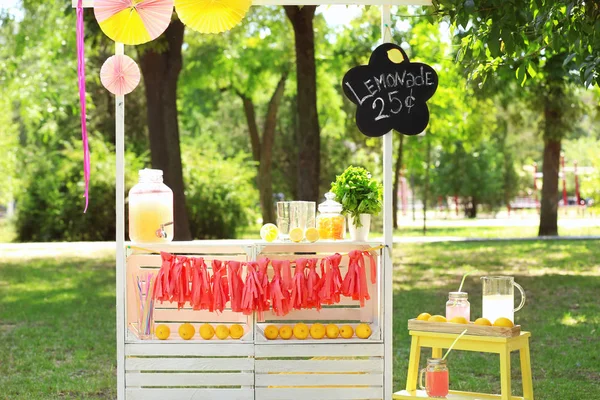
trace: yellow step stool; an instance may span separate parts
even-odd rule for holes
[[[530,332],[522,332],[519,336],[509,338],[499,337],[464,335],[456,344],[453,350],[461,350],[500,354],[501,395],[496,395],[468,392],[454,391],[450,390],[447,400],[482,400],[487,399],[510,400],[534,400],[533,392],[529,344]],[[393,399],[397,400],[422,399],[434,399],[427,396],[424,390],[417,390],[417,384],[421,347],[427,347],[432,348],[432,357],[437,358],[442,357],[442,349],[448,348],[458,335],[454,334],[418,331],[408,331],[412,338],[406,389],[393,395]],[[511,395],[511,373],[510,352],[519,350],[520,356],[523,391],[523,397]]]

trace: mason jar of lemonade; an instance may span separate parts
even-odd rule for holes
[[[144,169],[139,171],[139,182],[129,192],[129,237],[132,242],[143,243],[169,242],[173,240],[174,232],[173,203],[173,193],[171,189],[163,183],[163,171],[154,169]]]

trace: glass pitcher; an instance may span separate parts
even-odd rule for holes
[[[509,318],[514,323],[514,312],[519,311],[524,305],[526,298],[525,292],[521,286],[514,282],[514,278],[509,276],[486,276],[481,278],[483,282],[482,297],[482,311],[483,317],[487,319],[492,323],[497,319],[501,317]],[[521,301],[518,307],[514,309],[514,286],[521,292]]]

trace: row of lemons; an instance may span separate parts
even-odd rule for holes
[[[199,331],[200,336],[205,340],[209,340],[216,336],[219,339],[224,340],[230,337],[233,339],[239,339],[244,335],[244,330],[242,326],[238,324],[231,325],[231,327],[227,327],[226,325],[219,325],[215,327],[207,323],[200,326]],[[185,340],[189,340],[193,338],[196,332],[194,326],[189,323],[185,323],[179,326],[178,332],[180,337]],[[169,338],[170,334],[170,330],[169,326],[162,324],[156,326],[155,331],[155,336],[161,340],[165,340]]]
[[[312,243],[318,241],[320,237],[319,231],[315,227],[310,227],[305,230],[299,227],[294,227],[289,232],[289,237],[292,242],[298,243],[306,239],[307,241]],[[268,242],[273,242],[278,238],[279,232],[278,228],[275,224],[269,223],[264,225],[263,225],[260,231],[260,235],[262,239]]]
[[[355,331],[351,325],[344,325],[340,327],[334,324],[329,324],[326,326],[320,323],[312,324],[310,328],[304,323],[297,323],[292,327],[288,325],[281,326],[280,328],[274,325],[269,325],[265,327],[264,334],[267,339],[272,340],[279,338],[287,340],[293,337],[300,340],[308,339],[309,334],[312,339],[322,339],[326,337],[330,339],[336,339],[340,337],[347,339],[351,338],[355,335],[361,339],[367,339],[371,336],[372,331],[369,325],[364,323],[358,324]]]
[[[436,322],[445,322],[463,324],[468,324],[469,322],[466,318],[459,316],[453,318],[448,321],[444,316],[438,315],[433,315],[433,316],[428,313],[421,313],[416,319],[421,321]],[[490,326],[513,328],[514,324],[509,318],[501,317],[496,319],[493,324],[486,318],[478,318],[473,322],[475,325]]]

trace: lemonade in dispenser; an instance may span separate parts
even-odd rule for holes
[[[141,243],[161,243],[173,241],[174,232],[173,203],[173,193],[171,189],[163,183],[163,174],[162,170],[150,169],[144,169],[139,171],[139,182],[129,192],[129,237],[132,242]]]
[[[326,201],[320,203],[318,207],[319,215],[317,219],[317,227],[320,239],[325,240],[343,240],[345,235],[346,225],[346,220],[342,213],[343,205],[335,201],[336,194],[329,192],[325,194]]]

